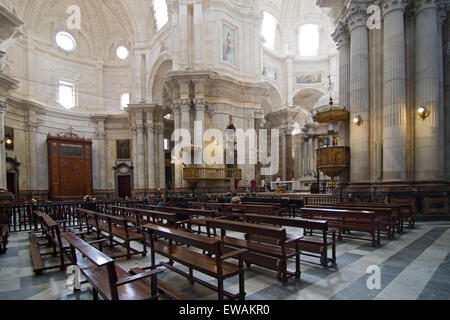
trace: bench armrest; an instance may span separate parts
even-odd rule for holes
[[[146,278],[155,276],[160,273],[164,272],[164,270],[160,269],[155,269],[157,270],[147,271],[149,272],[142,273],[132,276],[124,278],[116,282],[115,286],[120,286],[124,285]]]
[[[220,258],[220,260],[226,260],[230,258],[238,256],[247,252],[248,252],[248,249],[238,249],[240,250],[235,250],[226,254],[222,255]]]

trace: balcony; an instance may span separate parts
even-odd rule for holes
[[[242,169],[214,168],[183,168],[183,178],[184,180],[193,182],[205,180],[242,180]]]

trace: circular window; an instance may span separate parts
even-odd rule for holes
[[[119,46],[116,51],[116,54],[119,59],[124,60],[128,57],[129,53],[129,50],[124,46]]]
[[[69,52],[74,51],[76,47],[76,41],[74,37],[70,34],[66,32],[63,31],[56,34],[56,44],[63,50]]]

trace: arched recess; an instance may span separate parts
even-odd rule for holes
[[[282,109],[283,104],[282,103],[282,99],[278,89],[268,82],[264,82],[263,84],[267,89],[266,93],[264,97],[262,97],[261,106],[263,113],[265,117],[271,113],[278,110]]]
[[[149,87],[147,91],[151,93],[151,97],[150,101],[154,103],[165,107],[171,105],[171,92],[168,92],[169,89],[165,86],[165,82],[167,78],[167,74],[172,70],[173,66],[171,57],[167,54],[162,54],[154,64],[150,74],[149,81],[148,80]]]
[[[300,112],[294,120],[295,126],[296,131],[304,126],[305,124],[313,122],[312,116],[311,112],[312,112],[314,108],[316,103],[325,93],[318,89],[314,88],[307,88],[299,91],[294,95],[293,102],[294,106],[299,109]]]

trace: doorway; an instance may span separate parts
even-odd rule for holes
[[[17,174],[13,172],[8,172],[7,175],[7,190],[11,193],[15,195],[17,195],[17,180],[16,178]]]
[[[129,175],[125,175],[123,176],[118,176],[118,194],[119,198],[131,198],[131,176]]]

